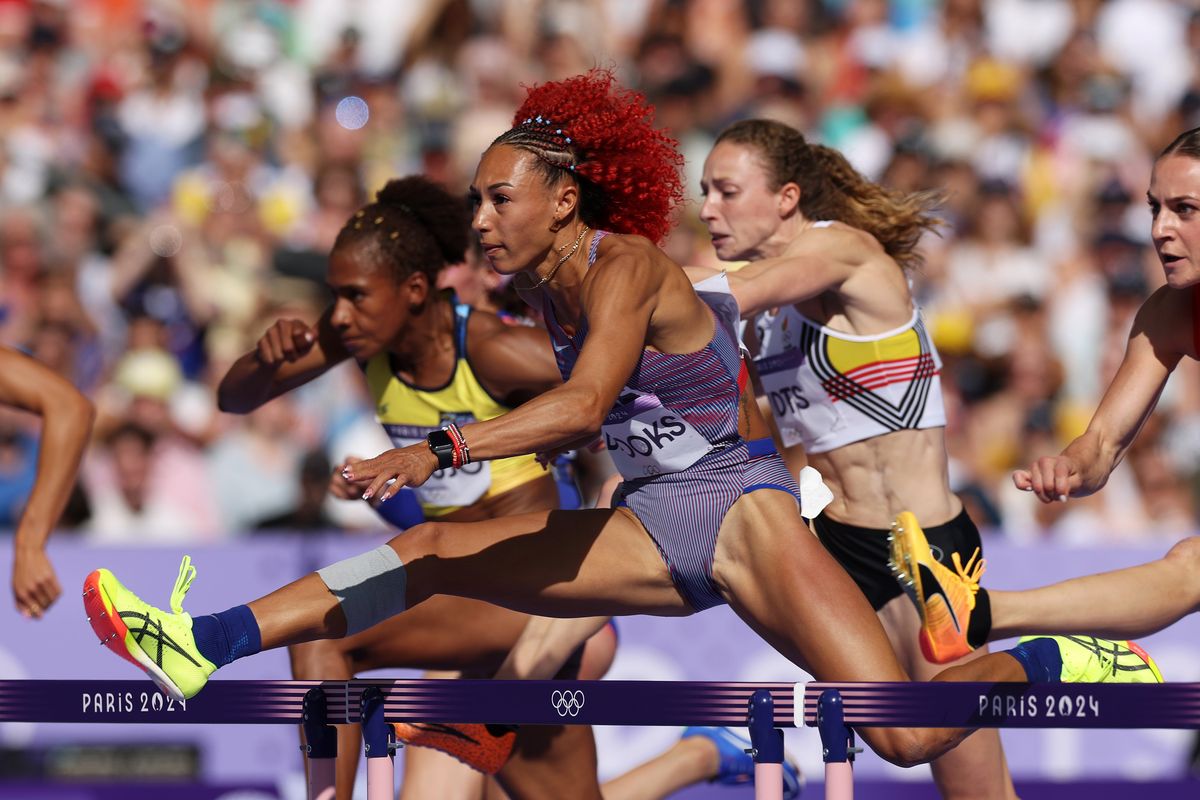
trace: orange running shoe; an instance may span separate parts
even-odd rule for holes
[[[892,525],[889,537],[890,549],[890,566],[900,585],[916,606],[921,619],[919,642],[925,658],[933,663],[947,663],[965,656],[974,649],[967,641],[968,624],[986,562],[979,558],[978,548],[964,567],[958,553],[951,554],[955,569],[951,570],[934,557],[924,533],[913,513],[905,511],[898,514]]]
[[[406,745],[431,748],[448,754],[475,770],[490,775],[499,771],[507,761],[513,749],[517,727],[508,725],[420,723],[392,723],[396,739]]]

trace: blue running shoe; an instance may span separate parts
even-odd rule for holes
[[[711,741],[717,749],[719,760],[718,774],[708,782],[726,785],[745,785],[753,783],[755,763],[748,750],[752,748],[751,742],[726,727],[688,727],[683,733],[681,738],[703,737]],[[785,800],[792,800],[800,796],[805,782],[798,768],[789,757],[785,757],[783,768],[784,791],[783,796]]]

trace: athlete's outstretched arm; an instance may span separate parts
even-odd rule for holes
[[[589,333],[571,375],[565,383],[492,420],[470,424],[462,429],[472,460],[479,461],[547,451],[597,435],[609,409],[636,366],[645,344],[668,263],[650,258],[637,248],[627,248],[590,268],[581,293],[581,315],[588,320]],[[366,487],[363,497],[389,497],[405,485],[421,485],[437,467],[436,459],[424,442],[408,447],[388,451],[376,458],[347,467],[347,478]]]
[[[1089,495],[1103,487],[1156,405],[1168,378],[1182,356],[1179,332],[1191,333],[1181,309],[1181,297],[1190,300],[1190,295],[1163,287],[1148,298],[1136,316],[1123,360],[1085,432],[1073,441],[1058,455],[1039,458],[1026,470],[1013,472],[1014,483],[1019,489],[1032,491],[1044,502]]]
[[[255,348],[238,359],[223,378],[218,389],[218,406],[224,412],[242,414],[250,413],[270,400],[312,380],[347,358],[348,354],[330,323],[332,307],[325,312],[313,327],[298,319],[278,319],[259,339]]]
[[[728,281],[743,317],[750,317],[768,309],[794,304],[830,290],[835,290],[852,275],[865,246],[860,232],[831,229],[819,231],[819,235],[797,238],[781,256],[756,260],[728,274]],[[688,266],[685,270],[692,281],[697,282],[717,273],[713,268]]]
[[[42,430],[35,483],[19,522],[14,539],[12,590],[18,611],[28,617],[39,618],[55,601],[62,591],[45,550],[46,542],[62,511],[74,486],[79,463],[91,432],[94,415],[94,405],[69,382],[38,362],[14,350],[0,347],[0,402],[37,414],[42,417]]]

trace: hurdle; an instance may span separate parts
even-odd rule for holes
[[[212,681],[197,697],[184,702],[172,701],[147,681],[0,680],[0,722],[88,723],[301,724],[306,734],[305,753],[309,761],[310,800],[327,800],[332,794],[336,741],[331,724],[362,723],[368,762],[368,800],[390,799],[395,778],[391,762],[398,745],[392,738],[390,723],[413,721],[525,725],[748,726],[751,736],[756,800],[779,800],[782,794],[783,727],[815,726],[821,731],[827,800],[850,800],[853,796],[854,729],[865,727],[926,727],[1107,728],[1200,729],[1200,683],[1136,684],[916,683],[778,683],[626,681],[518,681],[463,679],[406,679],[331,681]]]

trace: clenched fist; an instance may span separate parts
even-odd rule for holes
[[[277,367],[286,362],[294,362],[309,352],[317,339],[316,329],[299,320],[291,319],[279,319],[257,340],[256,355],[259,362],[268,367]]]

